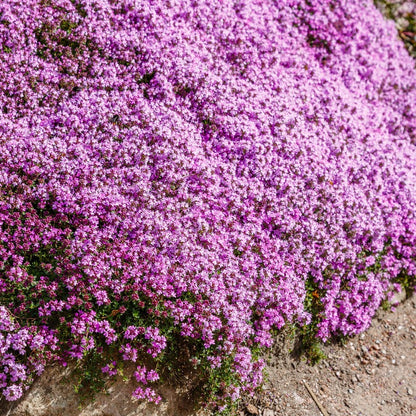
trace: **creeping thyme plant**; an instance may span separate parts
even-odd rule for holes
[[[325,341],[334,336],[351,336],[367,329],[376,310],[402,282],[410,292],[414,289],[416,268],[416,66],[398,37],[393,23],[384,19],[371,0],[1,0],[0,7],[0,393],[6,400],[18,400],[47,364],[92,361],[107,378],[116,375],[124,361],[136,363],[134,397],[156,402],[161,400],[154,386],[160,376],[159,362],[186,353],[193,366],[200,369],[211,392],[209,401],[221,410],[245,391],[251,392],[262,383],[261,349],[272,346],[272,333],[286,325],[296,325],[312,338]]]

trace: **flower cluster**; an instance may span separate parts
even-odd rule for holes
[[[369,0],[142,0],[26,0],[3,0],[0,5],[0,182],[0,391],[7,400],[17,399],[47,360],[80,359],[114,345],[125,360],[136,361],[142,354],[156,360],[170,348],[170,340],[179,338],[193,345],[191,361],[212,371],[227,368],[234,374],[231,385],[222,384],[218,396],[233,398],[260,385],[263,362],[252,351],[272,344],[271,331],[287,324],[316,325],[316,335],[324,341],[334,334],[352,335],[364,331],[394,282],[404,278],[413,284],[416,271],[416,67],[398,38],[393,23],[386,21]],[[139,366],[135,376],[141,385],[158,380],[156,372]],[[158,402],[159,398],[151,387],[138,387],[134,396]],[[101,368],[104,373],[116,374],[116,361]]]
[[[137,382],[141,384],[133,393],[133,397],[140,399],[146,399],[147,401],[154,402],[157,404],[161,401],[161,397],[151,388],[147,387],[143,388],[142,386],[148,384],[148,382],[153,382],[159,379],[159,375],[153,370],[147,370],[147,368],[143,366],[138,366],[134,374],[135,378],[136,378]]]
[[[29,326],[25,327],[20,326],[7,308],[0,305],[0,387],[2,394],[6,399],[11,401],[20,398],[33,379],[33,375],[41,375],[48,360],[57,358],[53,352],[58,349],[57,345],[58,339],[55,337],[53,332],[44,327]],[[21,362],[28,352],[31,357],[24,363]]]

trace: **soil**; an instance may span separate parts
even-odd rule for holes
[[[303,360],[293,356],[294,340],[282,334],[267,358],[267,379],[262,390],[253,396],[244,398],[238,411],[238,416],[256,415],[261,416],[383,416],[416,415],[416,298],[412,297],[400,304],[395,311],[379,311],[368,331],[347,341],[344,345],[329,344],[322,348],[327,357],[315,366],[310,366]],[[130,395],[135,385],[120,379],[109,388],[109,395],[99,394],[96,401],[80,407],[79,398],[68,383],[61,383],[69,374],[53,366],[36,382],[23,399],[16,403],[0,402],[0,416],[202,416],[203,412],[192,411],[195,402],[190,395],[192,384],[183,379],[175,386],[165,386],[159,390],[164,399],[160,406],[148,405],[132,400]]]

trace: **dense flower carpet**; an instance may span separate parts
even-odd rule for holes
[[[107,377],[117,374],[124,361],[136,362],[137,398],[160,402],[154,386],[162,375],[162,363],[182,355],[205,375],[210,394],[207,399],[221,410],[244,391],[253,391],[262,381],[261,349],[272,346],[274,332],[290,325],[308,337],[324,341],[332,337],[354,335],[368,328],[375,312],[401,284],[408,291],[414,290],[416,269],[416,66],[398,37],[393,21],[387,21],[369,0],[4,0],[0,1],[0,392],[6,400],[18,399],[47,364],[90,361]]]

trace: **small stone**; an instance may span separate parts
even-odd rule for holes
[[[275,414],[273,410],[269,409],[264,409],[262,415],[263,416],[275,416]]]
[[[348,393],[351,394],[355,393],[354,392],[354,390],[352,389],[348,389]]]
[[[304,403],[304,399],[295,392],[294,393],[293,391],[292,396],[295,402],[299,404],[303,404]]]
[[[259,415],[259,411],[258,411],[257,407],[256,407],[252,404],[247,404],[246,407],[247,412],[250,414],[255,415]]]
[[[391,362],[393,365],[396,365],[396,360],[394,359],[392,359]]]
[[[413,391],[409,386],[407,389],[407,393],[410,397],[411,396],[413,395]]]

